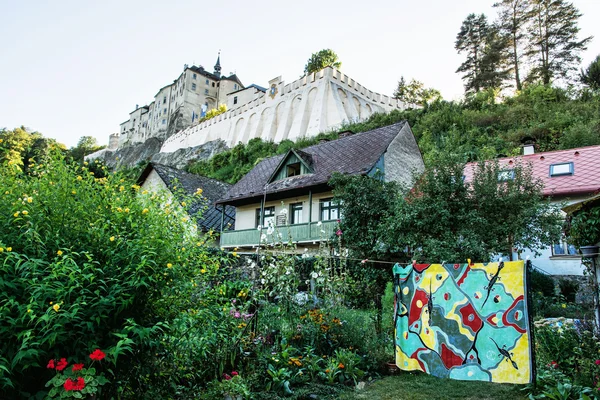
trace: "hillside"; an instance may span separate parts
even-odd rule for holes
[[[349,130],[358,133],[394,123],[405,119],[409,121],[427,164],[435,164],[435,160],[451,153],[462,155],[466,162],[494,158],[500,155],[518,155],[523,140],[535,140],[538,152],[600,144],[600,95],[584,94],[574,98],[561,89],[540,85],[532,85],[513,97],[506,98],[501,102],[497,102],[491,92],[482,92],[462,102],[437,101],[425,108],[391,112],[387,114],[376,114],[363,122],[346,124],[336,131],[323,133],[314,138],[294,142],[286,141],[276,144],[258,139],[251,140],[247,145],[239,144],[232,149],[219,154],[208,160],[193,163],[188,167],[188,171],[229,182],[234,184],[259,161],[264,158],[283,153],[292,147],[301,148],[315,144],[321,139],[335,139],[341,131]]]

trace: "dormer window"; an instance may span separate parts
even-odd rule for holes
[[[569,175],[573,175],[574,171],[574,166],[572,162],[568,162],[566,163],[562,163],[554,164],[550,165],[550,176],[552,177]]]
[[[299,162],[296,163],[288,164],[286,170],[287,168],[287,177],[289,177],[296,176],[301,174],[301,163]]]
[[[510,180],[514,180],[515,174],[515,173],[514,169],[506,169],[498,172],[498,181],[501,182],[505,182]]]

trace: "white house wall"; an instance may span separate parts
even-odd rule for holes
[[[255,203],[255,204],[236,207],[236,215],[235,230],[253,229],[256,228],[256,209],[260,208],[260,203]],[[299,223],[308,223],[309,199],[309,195],[284,199],[282,204],[282,200],[269,201],[267,196],[265,207],[275,206],[275,215],[281,215],[281,211],[285,208],[288,212],[288,219],[289,217],[289,208],[290,204],[302,202],[302,221]],[[312,202],[312,222],[318,222],[320,218],[320,200],[333,197],[332,192],[326,192],[313,195]]]
[[[167,139],[162,146],[161,152],[166,153],[173,152],[179,149],[197,146],[216,139],[223,139],[230,148],[239,142],[246,143],[253,138],[260,138],[277,142],[287,139],[296,140],[305,137],[311,137],[328,130],[338,127],[344,122],[358,121],[367,118],[373,113],[403,108],[404,104],[390,97],[370,91],[339,71],[329,67],[316,73],[305,76],[287,85],[279,79],[275,84],[277,92],[274,97],[269,94],[270,87],[266,93],[256,93],[257,97],[247,103],[207,121],[194,125],[179,132]]]

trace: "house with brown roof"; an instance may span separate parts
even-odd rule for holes
[[[542,181],[544,185],[543,194],[548,197],[554,202],[566,208],[571,207],[576,204],[591,199],[600,192],[600,146],[591,146],[565,150],[535,153],[532,145],[528,145],[523,148],[525,155],[498,159],[501,170],[499,179],[511,179],[515,165],[531,166],[533,177]],[[560,243],[553,244],[550,248],[543,250],[541,255],[537,256],[529,252],[524,252],[519,256],[523,259],[529,257],[536,268],[551,275],[582,275],[584,271],[578,249],[563,239]],[[476,163],[468,163],[465,169],[465,182],[471,181]],[[518,255],[514,253],[512,259],[517,259]]]
[[[176,197],[179,192],[192,197],[198,189],[202,189],[202,196],[189,206],[188,213],[195,221],[199,231],[206,232],[210,230],[217,232],[228,229],[235,224],[235,208],[230,206],[218,210],[213,204],[230,189],[231,185],[217,180],[193,174],[161,164],[149,163],[136,181],[142,190],[153,192],[165,191]]]
[[[221,236],[221,247],[250,250],[265,241],[276,241],[278,232],[286,242],[289,237],[301,248],[316,247],[321,240],[327,240],[336,229],[340,215],[339,206],[333,200],[332,188],[328,184],[333,173],[356,175],[373,175],[379,172],[384,181],[395,181],[405,185],[412,185],[414,175],[422,172],[424,168],[422,156],[409,124],[405,121],[393,125],[357,134],[347,133],[337,140],[325,142],[302,149],[291,149],[285,154],[262,160],[218,201],[217,205],[235,207],[236,215],[235,230],[223,232]]]

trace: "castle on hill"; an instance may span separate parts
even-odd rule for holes
[[[199,146],[211,141],[222,140],[229,148],[240,142],[245,143],[254,138],[277,142],[314,136],[321,132],[334,129],[344,123],[364,120],[374,113],[403,109],[404,105],[401,101],[369,90],[338,70],[331,67],[309,74],[287,84],[279,77],[269,80],[267,88],[254,84],[245,87],[236,74],[222,75],[219,55],[212,73],[199,66],[184,66],[184,70],[172,84],[160,88],[150,104],[136,109],[129,114],[129,119],[121,124],[119,132],[110,136],[108,152],[142,143],[151,138],[157,138],[163,143],[160,153],[170,153],[182,149]],[[217,108],[222,104],[227,105],[227,111],[208,120],[203,120],[209,110]]]

